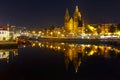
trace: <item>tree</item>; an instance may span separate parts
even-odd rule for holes
[[[113,25],[111,25],[109,29],[109,32],[114,33],[116,29],[117,28]]]
[[[48,28],[50,31],[55,29],[55,27],[56,26],[52,25]]]
[[[97,31],[98,35],[99,34],[101,33],[101,29],[100,26],[98,26]]]
[[[88,26],[88,24],[85,29],[86,29],[85,32],[85,33],[89,33],[87,34],[91,33],[92,33],[92,32]]]
[[[117,27],[118,30],[120,30],[120,24],[118,24]]]

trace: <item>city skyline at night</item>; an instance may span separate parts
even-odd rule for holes
[[[58,1],[52,0],[46,0],[42,1],[36,0],[25,0],[27,1],[19,0],[10,0],[12,1],[6,0],[1,0],[0,3],[0,13],[1,11],[0,18],[0,24],[8,24],[17,26],[32,27],[40,27],[42,28],[47,27],[51,25],[62,26],[64,25],[64,13],[65,15],[66,8],[68,8],[70,12],[70,15],[73,14],[75,6],[78,5],[79,8],[82,15],[83,15],[83,19],[84,19],[86,24],[89,23],[89,24],[98,23],[120,23],[119,15],[120,13],[120,8],[119,10],[120,4],[119,6],[120,1],[108,0],[102,0],[98,1],[92,0],[91,1],[85,0],[62,0]]]

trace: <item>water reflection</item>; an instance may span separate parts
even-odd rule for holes
[[[58,51],[64,52],[65,60],[66,68],[68,71],[69,65],[71,62],[74,66],[75,72],[77,72],[79,67],[80,67],[81,64],[85,57],[89,57],[94,55],[99,56],[101,56],[107,58],[116,57],[119,53],[120,55],[120,49],[116,47],[116,48],[112,46],[106,45],[92,45],[88,44],[86,45],[82,44],[78,44],[62,43],[58,43],[42,42],[38,42],[36,43],[32,43],[32,47],[40,46],[38,47],[43,48],[48,48],[53,50]]]
[[[12,61],[14,57],[18,55],[18,49],[17,48],[15,49],[0,49],[0,63],[1,61],[5,62],[9,62],[11,59]]]

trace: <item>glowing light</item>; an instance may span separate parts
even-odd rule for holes
[[[53,35],[53,32],[50,32],[50,35]]]
[[[62,33],[58,31],[58,34]]]
[[[50,48],[53,48],[53,45],[51,45]]]
[[[37,44],[33,43],[32,46],[33,47]]]
[[[58,46],[57,49],[60,50],[61,48],[62,47]]]
[[[95,51],[91,50],[88,55],[89,56],[93,55],[95,53],[93,52]]]
[[[38,43],[38,46],[41,46],[41,43]]]
[[[43,32],[40,31],[37,33],[41,34]]]
[[[32,34],[35,34],[35,31],[32,31]]]

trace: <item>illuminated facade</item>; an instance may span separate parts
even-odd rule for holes
[[[25,27],[22,27],[10,26],[9,31],[10,35],[10,39],[16,40],[16,37],[23,35],[23,37],[26,29]],[[27,34],[26,35],[27,37]]]
[[[68,9],[66,9],[66,11],[64,23],[64,28],[67,33],[77,33],[78,31],[78,27],[83,27],[84,24],[83,23],[82,17],[80,12],[79,11],[78,7],[77,5],[74,13],[73,17],[74,18],[70,17]]]
[[[116,33],[117,31],[117,24],[107,23],[109,24],[88,24],[89,29],[91,29],[92,33],[92,34],[96,34],[97,33],[101,35],[101,34],[104,35],[108,35],[112,32],[110,32],[110,28],[111,26],[116,28],[115,31]]]
[[[9,26],[5,25],[6,26],[0,26],[0,41],[4,41],[9,40]]]

